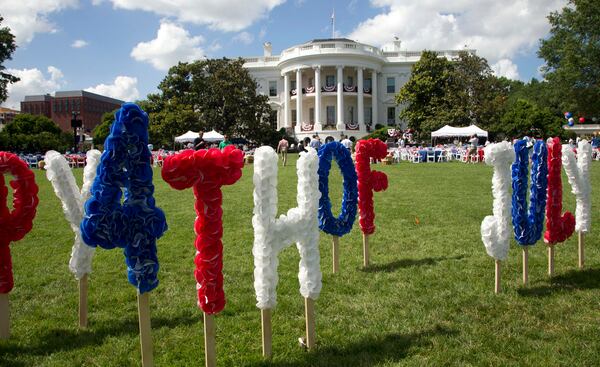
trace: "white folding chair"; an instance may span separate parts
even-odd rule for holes
[[[433,150],[427,150],[427,157],[426,161],[429,162],[436,162],[435,155],[435,151]]]

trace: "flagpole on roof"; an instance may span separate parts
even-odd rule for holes
[[[331,14],[332,26],[332,38],[335,38],[335,8],[333,8],[332,15]]]

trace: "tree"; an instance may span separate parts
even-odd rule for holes
[[[114,117],[117,110],[111,112],[107,112],[102,115],[101,123],[94,128],[92,133],[93,135],[93,143],[96,145],[102,145],[110,133],[110,128],[114,120]]]
[[[597,0],[569,0],[568,5],[559,12],[553,12],[547,17],[551,26],[550,35],[547,39],[541,40],[538,56],[544,59],[546,63],[542,69],[545,78],[550,82],[561,97],[563,111],[571,111],[584,116],[598,116],[600,111],[600,5]]]
[[[536,137],[545,139],[549,137],[559,136],[564,138],[570,136],[570,133],[563,129],[564,118],[556,115],[549,108],[543,107],[539,107],[535,104],[525,100],[520,99],[507,109],[506,113],[501,117],[500,126],[495,129],[500,132],[508,138],[518,138],[524,136]]]
[[[7,92],[7,88],[8,84],[14,83],[19,81],[20,79],[17,77],[5,72],[4,61],[12,59],[11,55],[16,50],[16,45],[14,40],[14,36],[7,27],[2,27],[0,30],[0,103],[4,102],[8,98]],[[0,25],[4,18],[0,16]]]
[[[0,150],[37,153],[42,153],[51,150],[64,151],[70,147],[72,143],[72,137],[67,133],[63,133],[61,129],[50,119],[42,115],[18,114],[0,133]]]
[[[171,68],[159,86],[160,93],[151,95],[144,105],[150,115],[150,128],[151,140],[158,145],[172,142],[174,137],[188,130],[201,131],[216,130],[234,137],[242,137],[261,143],[271,140],[275,136],[270,122],[271,112],[267,96],[256,93],[257,83],[243,67],[244,61],[240,59],[233,60],[224,58],[202,60],[189,63],[181,63]]]

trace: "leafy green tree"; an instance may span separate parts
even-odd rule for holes
[[[117,110],[111,112],[107,112],[102,115],[101,123],[94,128],[92,132],[93,136],[93,143],[96,145],[102,145],[110,133],[110,128],[114,120],[114,117]]]
[[[150,115],[150,131],[152,142],[162,144],[171,143],[174,137],[188,130],[201,131],[216,130],[233,137],[243,137],[260,143],[271,140],[274,136],[269,119],[271,110],[267,96],[256,93],[257,83],[243,67],[244,60],[240,59],[233,60],[225,58],[201,60],[190,63],[180,63],[170,69],[167,75],[160,84],[158,94],[150,95],[144,105]]]
[[[556,115],[548,107],[539,107],[535,104],[525,100],[521,99],[508,108],[506,112],[502,117],[498,127],[495,129],[508,138],[519,138],[525,136],[530,136],[540,138],[545,138],[557,136],[565,138],[571,135],[562,128],[565,120],[561,117]]]
[[[50,119],[42,115],[18,114],[0,133],[0,150],[5,150],[21,152],[42,153],[51,149],[59,151],[64,151],[70,147],[72,142],[72,136],[67,133],[63,133],[61,129]]]
[[[10,31],[9,27],[2,27],[0,30],[0,103],[4,102],[8,98],[7,92],[7,88],[8,84],[14,83],[20,80],[19,78],[10,74],[5,72],[4,61],[11,59],[11,54],[16,50],[16,45],[14,39],[14,35]],[[4,18],[0,16],[0,25]]]
[[[551,28],[549,37],[541,42],[538,56],[545,59],[546,63],[542,69],[545,78],[550,82],[561,97],[563,111],[568,110],[586,116],[600,116],[600,3],[596,0],[569,0],[568,4],[559,12],[552,12],[548,17]]]

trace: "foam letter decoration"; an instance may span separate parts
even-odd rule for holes
[[[47,152],[44,159],[47,178],[51,182],[57,197],[61,200],[64,214],[72,229],[75,234],[75,238],[69,264],[69,268],[74,275],[76,279],[81,280],[86,274],[90,274],[92,270],[92,262],[95,248],[83,244],[81,240],[80,225],[83,218],[84,210],[84,205],[90,194],[90,188],[96,176],[96,170],[99,163],[101,152],[95,149],[87,152],[86,166],[84,170],[82,187],[80,192],[74,176],[69,164],[63,155],[55,151],[51,150]]]
[[[206,314],[210,315],[218,313],[225,307],[225,295],[223,289],[223,251],[222,236],[223,232],[222,217],[222,203],[223,197],[221,189],[222,185],[232,185],[241,178],[243,165],[243,152],[230,145],[221,150],[214,148],[207,150],[187,150],[172,156],[167,157],[164,161],[161,173],[164,180],[172,187],[178,190],[193,187],[195,198],[195,209],[197,215],[194,228],[197,236],[195,243],[196,251],[195,262],[196,266],[195,277],[197,282],[198,304]]]
[[[385,173],[375,170],[371,170],[370,165],[371,158],[379,160],[385,158],[387,154],[387,145],[382,141],[378,139],[359,140],[356,145],[356,169],[358,181],[358,202],[360,213],[359,223],[362,231],[365,235],[373,234],[375,230],[374,220],[375,216],[373,198],[373,191],[379,192],[387,189],[388,185],[388,180]]]
[[[492,180],[492,193],[494,198],[493,205],[493,215],[485,217],[481,225],[481,236],[488,255],[492,257],[496,260],[506,260],[508,253],[511,234],[511,228],[510,224],[511,214],[511,198],[510,194],[511,178],[511,165],[515,158],[515,153],[512,146],[509,142],[500,142],[502,143],[490,144],[485,149],[485,163],[494,167],[494,172]]]
[[[318,151],[319,163],[318,176],[319,174],[319,189],[321,193],[319,204],[318,216],[319,220],[319,228],[328,234],[340,237],[350,232],[354,223],[356,216],[358,195],[356,171],[352,160],[350,151],[339,142],[333,141],[322,146]],[[329,198],[329,184],[328,179],[331,167],[332,158],[336,160],[343,177],[343,195],[342,199],[341,212],[338,218],[334,217],[331,211],[331,202]]]
[[[589,173],[592,156],[592,148],[589,142],[585,140],[581,140],[578,145],[577,158],[569,145],[562,145],[562,162],[569,182],[572,188],[572,192],[576,198],[576,219],[575,230],[579,232],[585,233],[590,231],[591,223],[591,189]]]
[[[575,227],[575,217],[568,211],[562,214],[562,181],[561,177],[562,165],[562,146],[560,142],[560,138],[556,137],[548,144],[548,182],[547,199],[546,216],[547,222],[544,237],[544,242],[551,245],[564,241],[573,234]]]
[[[0,294],[7,294],[12,290],[14,285],[12,267],[12,263],[9,245],[12,242],[21,240],[32,228],[38,202],[38,186],[36,185],[34,173],[29,169],[28,165],[15,154],[7,152],[0,152]],[[5,185],[5,180],[4,175],[8,173],[13,176],[13,180],[10,181],[10,185],[13,189],[13,209],[11,212],[7,206],[8,189]]]
[[[546,204],[547,175],[548,171],[547,164],[547,150],[545,141],[537,140],[533,148],[534,152],[532,158],[533,163],[531,174],[532,180],[530,192],[530,198],[529,213],[527,214],[526,194],[528,182],[527,176],[529,163],[529,157],[526,145],[527,141],[519,140],[514,145],[516,155],[516,159],[512,166],[512,186],[513,190],[512,199],[512,220],[515,238],[519,245],[524,246],[534,245],[541,238]]]
[[[276,305],[278,255],[281,251],[295,242],[300,255],[299,272],[300,292],[304,298],[317,299],[322,288],[322,276],[320,268],[319,241],[319,230],[317,217],[320,194],[318,187],[318,157],[314,149],[301,153],[297,165],[298,182],[297,187],[297,207],[289,209],[287,213],[277,218],[277,170],[278,156],[272,147],[264,146],[255,150],[254,173],[254,215],[252,220],[254,228],[254,243],[253,247],[255,287],[258,309],[273,309]]]
[[[157,276],[159,265],[157,255],[156,240],[168,229],[163,211],[155,205],[154,188],[152,181],[151,153],[148,148],[148,115],[134,103],[125,103],[115,115],[116,119],[111,126],[110,133],[104,144],[105,148],[91,190],[91,196],[85,204],[85,215],[81,223],[82,240],[89,246],[110,249],[117,247],[123,248],[127,266],[129,282],[137,288],[140,294],[153,290],[159,283]],[[120,202],[124,191],[124,201]]]

